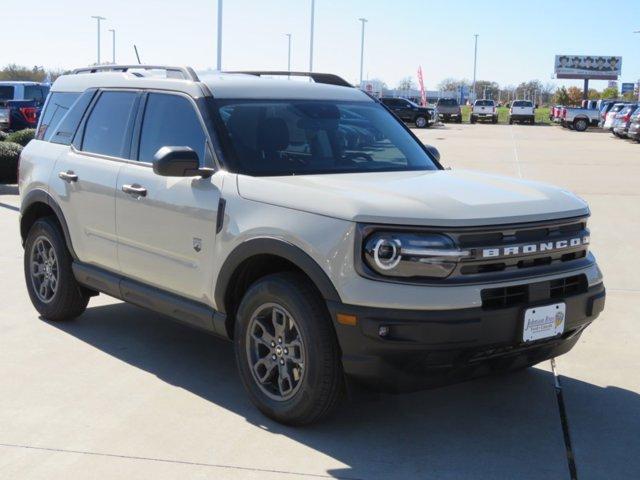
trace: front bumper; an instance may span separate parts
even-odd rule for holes
[[[549,298],[499,309],[474,308],[432,311],[371,308],[328,302],[342,353],[344,373],[355,381],[384,390],[407,391],[451,383],[489,373],[497,368],[502,370],[529,365],[566,353],[576,343],[582,332],[604,309],[605,289],[603,283],[588,288],[586,292],[562,298]],[[563,336],[527,343],[522,342],[523,316],[525,310],[533,306],[552,304],[566,302],[565,330]],[[345,325],[337,321],[338,313],[357,316],[357,326]],[[386,327],[389,331],[383,338],[379,334],[380,327]]]

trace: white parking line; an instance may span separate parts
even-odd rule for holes
[[[517,169],[518,177],[523,178],[521,167],[518,154],[517,147],[514,134],[513,131],[513,125],[509,125],[509,130],[513,145],[514,156]]]

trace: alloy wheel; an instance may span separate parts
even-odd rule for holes
[[[248,361],[254,380],[261,390],[270,398],[277,401],[285,401],[294,396],[299,389],[303,381],[305,373],[305,350],[302,335],[292,315],[280,305],[273,303],[266,303],[256,309],[251,317],[246,335],[246,352]]]
[[[45,303],[49,303],[53,298],[57,290],[59,278],[58,260],[54,249],[48,238],[41,236],[34,241],[30,254],[30,275],[32,284],[35,292],[39,300]]]

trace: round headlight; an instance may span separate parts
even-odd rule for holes
[[[387,238],[384,237],[377,240],[373,248],[373,255],[376,265],[383,270],[391,270],[397,266],[401,259],[401,244],[399,240]]]

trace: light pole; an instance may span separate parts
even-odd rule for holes
[[[115,54],[116,46],[116,42],[115,37],[116,39],[116,34],[115,29],[109,29],[108,31],[112,33],[112,63],[115,64],[116,62],[115,58],[116,58]]]
[[[93,16],[90,18],[93,18],[97,20],[97,65],[101,65],[100,50],[100,42],[101,26],[101,22],[102,20],[106,20],[106,18],[101,16]]]
[[[222,66],[221,62],[222,48],[222,24],[223,4],[223,0],[218,0],[217,28],[217,70],[221,71]]]
[[[291,33],[286,33],[288,34],[284,34],[288,37],[288,51],[287,70],[289,72],[291,72]]]
[[[477,57],[477,48],[478,34],[474,34],[475,41],[474,52],[474,62],[473,81],[472,90],[474,97],[474,101],[476,98],[476,93],[475,89],[476,85],[476,79]]]
[[[361,44],[360,67],[360,82],[359,87],[362,87],[363,75],[363,69],[364,47],[365,24],[368,20],[366,18],[359,18],[358,20],[362,23],[361,34]]]
[[[310,32],[310,43],[309,66],[309,72],[313,72],[313,52],[314,30],[314,24],[315,4],[315,0],[311,0],[311,9]]]

